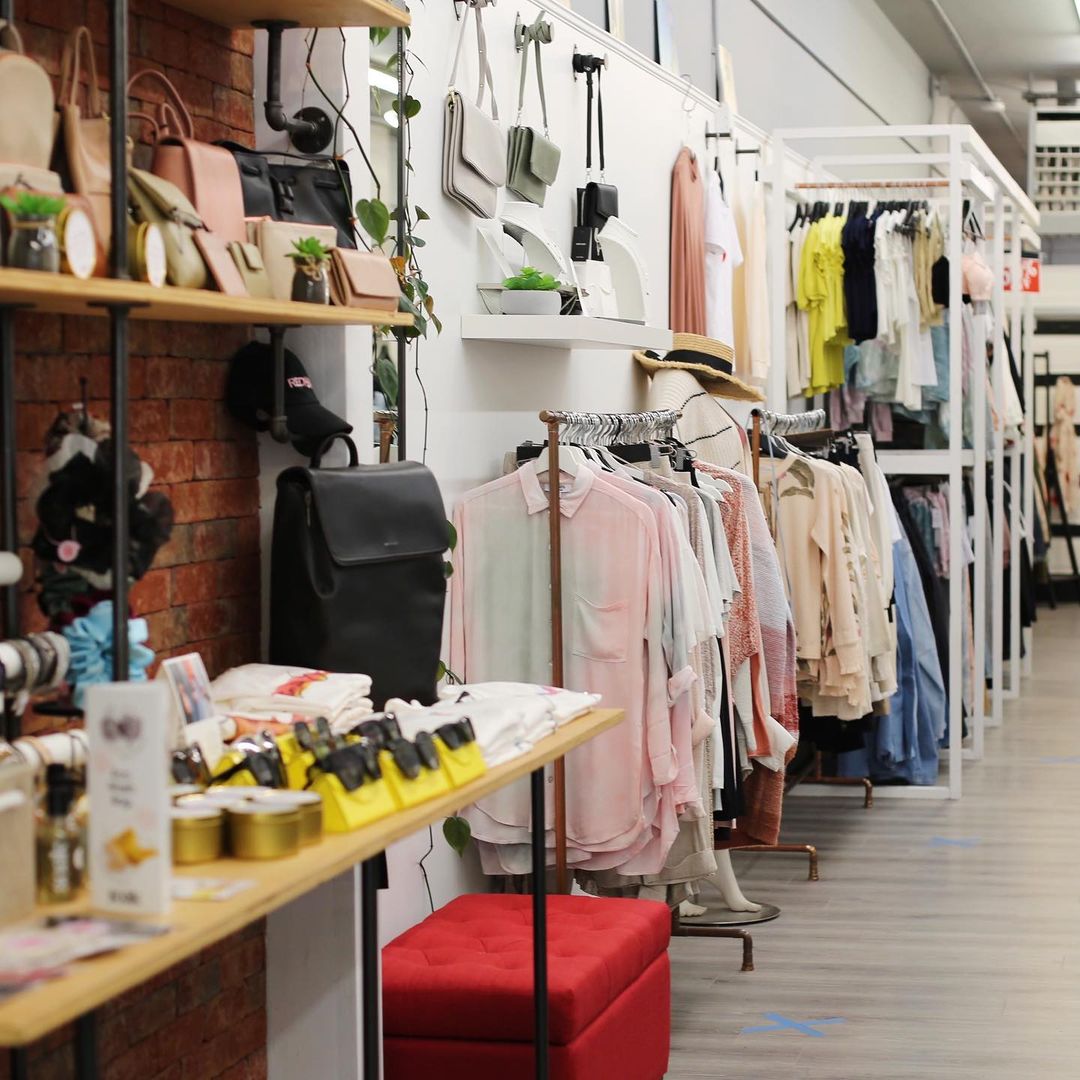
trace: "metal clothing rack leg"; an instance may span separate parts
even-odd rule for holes
[[[360,927],[361,931],[361,975],[362,997],[361,1013],[363,1080],[377,1080],[381,1075],[381,1057],[380,984],[378,938],[378,890],[382,872],[376,857],[364,861],[360,867],[361,889]]]
[[[405,110],[406,87],[405,48],[405,32],[399,28],[396,32],[396,51],[398,78],[398,91],[396,104],[397,122],[396,157],[397,175],[397,255],[403,255],[407,233],[407,223],[405,211],[406,161],[405,133],[407,129]],[[397,431],[398,445],[398,461],[407,460],[406,410],[408,372],[407,368],[408,350],[407,339],[403,330],[398,330],[397,335],[397,354],[398,386],[396,406],[398,411]]]

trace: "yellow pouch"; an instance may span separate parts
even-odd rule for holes
[[[486,765],[478,745],[475,741],[467,743],[457,749],[453,749],[446,745],[437,734],[435,739],[443,769],[446,773],[452,787],[457,788],[483,775],[486,771]]]
[[[288,787],[293,790],[303,790],[308,784],[308,769],[315,761],[314,752],[303,749],[292,733],[276,737],[275,741],[280,752],[285,769]]]
[[[348,832],[372,823],[395,812],[397,807],[385,780],[375,781],[368,780],[351,792],[346,790],[337,776],[320,770],[310,788],[321,796],[323,801],[323,829],[328,832]]]
[[[444,767],[434,771],[421,767],[420,775],[414,780],[410,780],[401,772],[390,751],[384,750],[379,753],[379,761],[384,780],[389,787],[397,804],[401,809],[414,806],[452,790],[450,778]]]

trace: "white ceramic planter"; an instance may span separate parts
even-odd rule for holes
[[[561,295],[557,290],[543,291],[511,290],[506,288],[501,295],[501,306],[503,314],[512,315],[559,315],[562,306]]]

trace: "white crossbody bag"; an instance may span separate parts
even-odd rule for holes
[[[464,12],[446,99],[443,150],[443,192],[479,217],[492,219],[496,212],[498,190],[505,184],[507,175],[506,139],[500,126],[491,70],[487,57],[481,10],[469,1]],[[465,99],[455,86],[469,14],[475,11],[478,54],[479,82],[475,104]],[[490,92],[490,117],[484,109],[485,86]]]

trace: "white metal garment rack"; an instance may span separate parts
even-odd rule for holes
[[[1003,334],[1006,316],[1004,285],[1006,219],[1013,223],[1013,235],[1019,235],[1021,224],[1037,230],[1040,218],[1032,203],[971,127],[964,125],[915,125],[788,129],[774,131],[772,138],[772,189],[769,219],[769,260],[771,281],[781,281],[787,262],[787,201],[790,191],[830,188],[838,192],[902,187],[921,190],[945,201],[948,221],[949,309],[958,313],[962,304],[963,209],[965,197],[983,222],[993,221],[990,264],[996,279],[991,305],[994,315],[992,390],[998,414],[1003,415],[1006,359]],[[886,473],[945,477],[950,487],[949,671],[945,673],[949,704],[948,782],[925,787],[878,787],[882,798],[960,799],[963,761],[982,758],[984,743],[987,586],[992,585],[990,671],[995,685],[990,723],[1001,715],[1003,635],[1003,439],[995,439],[993,550],[989,565],[986,556],[986,481],[987,477],[986,382],[976,365],[972,388],[973,450],[963,450],[962,338],[958,321],[949,337],[949,445],[947,450],[881,452],[878,457]],[[902,170],[903,179],[827,180],[792,185],[785,165],[789,144],[902,139],[919,141],[934,149],[886,153],[831,154],[812,159],[819,169]],[[963,481],[965,469],[970,469],[976,498],[971,527],[975,551],[974,628],[972,647],[975,671],[975,690],[968,748],[963,745],[963,591],[965,562]],[[785,290],[771,290],[772,360],[769,379],[769,405],[776,409],[786,409]],[[1031,457],[1019,464],[1026,490],[1030,485]],[[1011,625],[1018,617],[1018,573],[1014,585]],[[1012,294],[1012,326],[1017,326],[1017,293]],[[821,794],[821,789],[796,789],[800,795]],[[1013,655],[1019,655],[1018,631],[1012,638]],[[1018,277],[1018,257],[1013,253],[1013,271]]]

